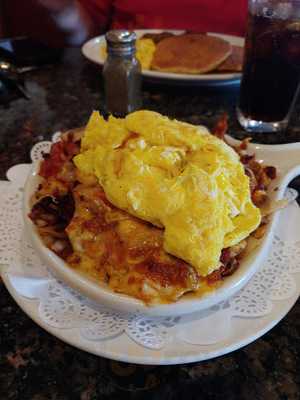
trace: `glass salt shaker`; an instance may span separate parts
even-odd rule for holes
[[[103,69],[104,86],[106,107],[106,111],[118,117],[123,117],[127,114],[141,107],[141,67],[139,62],[135,56],[136,48],[135,49],[136,35],[134,32],[123,30],[111,30],[106,34],[107,48],[107,58],[104,64]]]

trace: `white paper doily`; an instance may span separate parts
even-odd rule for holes
[[[95,354],[118,360],[147,364],[171,364],[204,360],[232,351],[254,340],[270,329],[285,315],[295,302],[300,293],[300,249],[298,241],[300,237],[300,215],[298,206],[294,200],[295,194],[291,189],[287,194],[290,199],[290,205],[281,214],[269,258],[243,290],[229,300],[208,310],[177,318],[150,318],[139,315],[122,315],[94,304],[55,279],[41,262],[28,242],[24,233],[21,213],[22,201],[22,189],[31,165],[16,165],[8,171],[7,175],[10,182],[0,182],[0,258],[2,277],[8,289],[17,302],[30,317],[52,334],[77,347]],[[33,161],[39,160],[43,152],[48,150],[51,142],[41,142],[34,147],[31,153]]]

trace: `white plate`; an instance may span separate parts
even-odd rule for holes
[[[137,344],[124,333],[108,340],[87,340],[80,334],[80,330],[76,328],[61,329],[51,326],[42,319],[39,312],[39,302],[22,296],[13,287],[4,267],[0,271],[4,283],[10,293],[17,303],[30,318],[47,331],[70,345],[93,354],[115,360],[140,364],[161,365],[187,363],[210,359],[236,350],[252,342],[267,332],[279,322],[288,312],[297,300],[300,289],[300,273],[294,275],[296,289],[292,295],[285,299],[274,301],[271,312],[258,318],[233,318],[230,335],[215,343],[208,343],[204,345],[191,344],[181,340],[179,334],[180,324],[173,328],[171,335],[171,339],[166,346],[158,350],[148,349]],[[299,238],[299,219],[300,215],[298,206],[293,206],[283,211],[283,218],[279,225],[284,231],[285,220],[291,221],[289,232],[293,232],[292,236],[296,242]],[[15,274],[24,274],[25,265],[21,267],[14,262],[9,271]],[[194,326],[195,330],[203,331],[203,320],[199,318]],[[217,320],[217,327],[222,326],[223,314]],[[208,341],[212,338],[208,336]]]
[[[241,77],[241,73],[214,73],[194,75],[162,72],[149,70],[143,70],[142,75],[149,80],[157,82],[161,82],[181,84],[215,85],[225,85],[235,83],[239,83]],[[82,52],[86,58],[102,66],[105,60],[101,51],[102,46],[106,44],[104,35],[102,35],[91,39],[83,45]],[[208,34],[225,39],[233,45],[244,46],[244,39],[240,37],[213,33],[209,33]],[[158,33],[166,31],[178,34],[182,33],[184,31],[174,30],[136,30],[137,38],[141,37],[144,33]]]
[[[143,347],[132,340],[124,333],[107,340],[88,340],[81,335],[77,327],[63,329],[51,326],[40,315],[40,302],[28,299],[15,290],[10,281],[9,273],[24,276],[32,276],[34,270],[37,278],[44,276],[44,269],[36,256],[30,256],[28,261],[26,251],[21,247],[20,236],[22,231],[21,220],[21,206],[15,199],[16,193],[20,198],[20,192],[18,188],[23,187],[30,165],[26,164],[16,166],[10,169],[7,174],[8,179],[13,183],[13,196],[6,200],[5,193],[12,183],[1,182],[1,195],[5,195],[1,202],[2,211],[0,222],[0,228],[3,236],[0,273],[4,283],[11,295],[26,314],[47,331],[67,343],[90,353],[116,360],[141,364],[160,365],[186,363],[206,360],[232,352],[252,342],[267,332],[279,322],[288,312],[295,303],[299,295],[300,285],[298,242],[300,237],[300,217],[299,208],[294,204],[281,211],[277,232],[289,246],[290,241],[295,244],[296,253],[291,253],[290,262],[286,262],[286,257],[281,262],[285,267],[284,275],[288,269],[291,262],[292,269],[296,264],[298,273],[294,274],[294,289],[287,295],[273,297],[272,305],[267,314],[249,318],[249,316],[233,318],[230,336],[223,336],[223,330],[219,329],[221,336],[217,342],[212,343],[211,338],[206,331],[206,320],[192,316],[193,332],[205,332],[204,340],[197,344],[183,341],[179,331],[181,324],[176,325],[170,332],[170,339],[166,345],[159,350],[155,350]],[[269,164],[277,164],[282,179],[281,186],[286,183],[300,172],[299,167],[295,167],[299,159],[300,149],[300,143],[274,146],[262,145],[252,146],[259,158]],[[40,155],[49,149],[51,142],[37,143],[32,152],[32,157],[40,159]],[[223,326],[222,321],[226,318],[222,312],[210,328]],[[270,264],[263,265],[267,273],[265,279],[269,280],[270,270]],[[250,305],[252,307],[258,297],[255,295]],[[283,271],[282,267],[275,266],[275,271]],[[268,286],[267,282],[263,282],[263,288]],[[32,261],[34,265],[26,265]]]
[[[95,301],[105,306],[121,312],[141,313],[153,316],[173,316],[186,314],[206,309],[225,300],[235,294],[252,278],[266,257],[272,240],[272,235],[278,219],[278,214],[273,215],[266,234],[258,246],[242,260],[240,267],[234,274],[226,279],[219,288],[199,298],[183,297],[175,303],[158,305],[149,307],[141,301],[125,295],[115,293],[107,286],[97,284],[72,269],[61,259],[44,245],[37,232],[36,226],[32,222],[28,216],[30,209],[30,200],[39,183],[40,179],[37,173],[38,165],[36,164],[28,178],[25,186],[23,214],[26,228],[29,236],[35,249],[44,262],[51,267],[52,272],[60,279],[76,290]],[[300,174],[299,156],[300,152],[300,143],[287,145],[274,146],[266,145],[249,145],[249,151],[255,151],[258,160],[262,160],[268,165],[275,165],[278,170],[278,176],[271,186],[270,193],[270,199],[281,199],[288,184],[294,177]],[[271,189],[276,187],[276,191]]]

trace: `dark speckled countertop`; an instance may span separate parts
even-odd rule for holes
[[[85,353],[66,344],[45,332],[26,316],[14,302],[1,282],[0,285],[0,400],[49,400],[78,399],[82,400],[103,399],[202,399],[293,400],[300,399],[300,306],[299,301],[278,325],[257,341],[233,353],[209,361],[187,365],[152,367],[114,362]],[[12,165],[29,161],[29,151],[34,143],[49,138],[55,131],[84,125],[93,109],[102,109],[103,103],[100,69],[84,60],[77,48],[65,51],[62,59],[57,65],[30,72],[25,77],[30,100],[17,98],[5,106],[0,106],[0,178],[5,179],[5,171]],[[171,87],[146,83],[144,87],[144,107],[159,111],[173,117],[197,124],[201,123],[212,126],[219,115],[226,111],[230,114],[230,133],[240,138],[246,135],[239,127],[234,116],[234,108],[238,93],[238,87],[209,88],[193,87]],[[299,101],[286,134],[260,135],[257,140],[272,143],[300,141],[300,106]],[[292,185],[300,188],[296,179]]]

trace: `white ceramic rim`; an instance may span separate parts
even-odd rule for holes
[[[126,295],[115,293],[106,286],[97,284],[86,277],[74,271],[61,259],[44,245],[37,232],[36,226],[31,221],[28,216],[30,209],[30,200],[39,182],[39,178],[37,173],[38,167],[38,163],[33,165],[32,170],[26,181],[24,193],[23,215],[26,229],[35,249],[45,263],[50,267],[52,272],[60,279],[79,292],[97,302],[105,306],[121,312],[141,313],[145,315],[158,316],[173,316],[186,314],[206,309],[225,300],[233,295],[241,289],[252,277],[261,265],[268,253],[272,240],[274,228],[278,219],[278,212],[273,215],[269,224],[268,229],[260,245],[248,257],[243,260],[239,269],[231,276],[226,279],[218,289],[205,295],[198,299],[182,298],[175,303],[152,306],[147,306],[141,301]],[[300,167],[299,162],[282,171],[282,176],[275,181],[273,186],[279,188],[275,191],[272,191],[271,196],[276,200],[281,199],[288,184],[293,178],[300,174]],[[279,145],[275,146],[267,145],[250,145],[248,150],[266,151],[270,154],[275,153],[281,149],[287,150],[291,153],[298,155],[300,150],[300,142],[295,144]]]
[[[101,341],[95,346],[96,342],[85,340],[80,336],[74,334],[74,329],[63,329],[55,328],[47,324],[39,315],[37,302],[25,298],[18,294],[10,283],[9,275],[4,267],[0,272],[0,274],[7,289],[13,298],[23,311],[36,323],[45,330],[59,339],[83,351],[99,356],[118,361],[143,365],[173,365],[208,360],[230,353],[253,342],[273,328],[290,310],[296,302],[298,297],[298,292],[290,299],[283,301],[280,308],[276,305],[274,311],[268,316],[266,321],[262,328],[254,330],[251,335],[244,335],[242,339],[238,340],[230,340],[218,349],[203,352],[203,346],[190,345],[193,349],[192,355],[187,355],[173,356],[164,352],[164,349],[158,351],[160,357],[157,356],[157,352],[154,354],[153,350],[147,350],[147,355],[144,349],[137,353],[128,350],[125,344],[123,352],[116,351],[113,346],[107,347],[105,341]],[[124,334],[123,334],[114,339],[120,341],[124,340]],[[204,347],[209,349],[209,346]]]
[[[143,70],[142,73],[143,76],[152,80],[173,82],[174,81],[190,83],[196,82],[206,84],[226,84],[230,82],[239,82],[241,77],[241,73],[198,74],[187,74],[171,73],[148,70]],[[100,35],[102,36],[95,37],[86,42],[82,47],[82,52],[85,57],[91,61],[103,66],[104,60],[100,52],[100,47],[105,41],[105,35]],[[234,45],[244,46],[244,38],[236,36],[208,32],[208,34],[214,36],[222,38]],[[153,33],[170,32],[175,34],[179,34],[185,32],[182,30],[171,30],[167,29],[163,30],[152,29],[154,30],[147,29],[149,30],[135,30],[138,38],[146,33]]]

